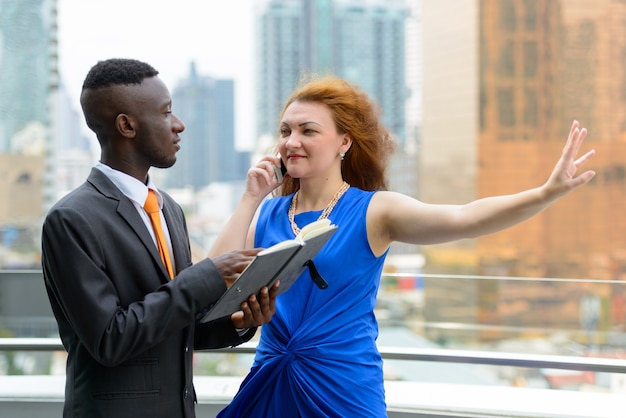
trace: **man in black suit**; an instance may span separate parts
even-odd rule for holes
[[[258,327],[270,320],[275,310],[276,286],[261,289],[258,297],[251,295],[240,311],[229,317],[207,324],[197,322],[203,311],[220,297],[255,256],[258,250],[233,252],[192,264],[189,239],[183,211],[168,194],[157,190],[148,174],[150,167],[166,168],[174,165],[184,123],[173,114],[170,93],[154,68],[140,61],[128,59],[112,59],[99,62],[90,70],[83,84],[81,103],[87,124],[96,134],[101,147],[101,157],[84,184],[61,199],[48,213],[42,229],[42,261],[45,283],[64,347],[68,351],[64,417],[133,417],[194,417],[195,393],[192,380],[192,357],[194,349],[234,346],[250,339]],[[174,272],[172,280],[157,249],[155,232],[143,207],[149,188],[156,191],[161,211],[161,219]]]

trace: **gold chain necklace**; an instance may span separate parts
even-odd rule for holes
[[[349,189],[350,185],[345,180],[341,186],[334,195],[332,199],[326,207],[322,212],[318,220],[325,219],[328,217],[343,194]],[[288,212],[288,216],[291,226],[292,231],[296,236],[300,233],[300,229],[297,225],[295,221],[295,211],[297,206],[298,198],[300,190],[298,190],[292,198],[290,206]]]

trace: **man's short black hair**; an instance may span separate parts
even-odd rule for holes
[[[83,84],[83,89],[95,89],[102,88],[114,85],[128,85],[141,83],[144,79],[158,75],[158,71],[149,64],[133,59],[114,58],[100,61],[91,68],[86,77]]]

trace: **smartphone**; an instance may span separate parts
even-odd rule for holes
[[[280,168],[276,167],[274,167],[275,173],[278,183],[282,183],[283,180],[286,173],[287,173],[287,169],[282,159],[283,158],[280,158],[280,154],[277,155],[280,159]]]

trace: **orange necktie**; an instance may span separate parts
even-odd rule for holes
[[[171,279],[174,277],[172,265],[167,245],[164,236],[160,216],[160,210],[156,193],[151,189],[149,189],[148,196],[144,205],[144,207],[150,218],[156,238],[159,252],[162,260],[168,272]]]

